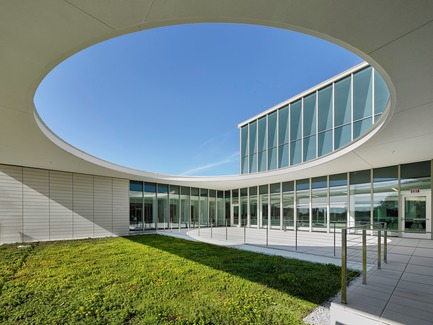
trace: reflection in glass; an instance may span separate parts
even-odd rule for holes
[[[158,184],[157,187],[158,191],[157,191],[158,213],[158,228],[165,228],[169,227],[168,205],[168,185],[162,184]]]
[[[318,116],[319,117],[318,124],[318,131],[320,132],[332,129],[332,85],[318,91]]]
[[[261,211],[261,227],[267,227],[268,225],[268,208],[269,204],[268,199],[268,185],[263,185],[259,187],[259,196]]]
[[[354,226],[367,225],[371,223],[371,179],[370,170],[365,170],[363,171],[351,172],[350,175],[350,226]]]
[[[333,149],[332,150],[333,145],[332,138],[332,130],[329,130],[318,134],[318,153],[319,157],[331,152]]]
[[[390,167],[378,168],[373,170],[373,188],[374,192],[373,201],[373,212],[374,222],[381,222],[386,223],[388,230],[398,231],[398,166],[392,166]]]
[[[241,221],[240,225],[243,226],[247,224],[248,212],[248,190],[247,188],[244,188],[240,189],[240,211]]]
[[[374,71],[374,109],[375,115],[378,115],[382,114],[389,100],[390,94],[385,82],[378,72]]]
[[[327,228],[327,207],[328,203],[327,184],[327,176],[323,177],[312,178],[312,224],[313,228]]]
[[[233,214],[233,224],[235,225],[239,225],[239,192],[236,188],[236,190],[232,190],[232,196]]]
[[[310,136],[316,133],[316,94],[314,93],[310,95],[309,95],[304,98],[303,121],[303,136],[306,137]]]
[[[368,117],[372,116],[372,69],[373,68],[369,67],[355,73],[353,79],[353,117],[354,121]]]
[[[310,227],[310,188],[309,179],[303,179],[305,180],[300,180],[296,182],[296,186],[297,214],[297,219],[299,227]]]
[[[129,193],[130,207],[130,224],[129,228],[131,232],[132,231],[143,230],[143,183],[141,182],[130,181],[130,189]]]
[[[406,197],[404,201],[405,215],[405,231],[407,232],[426,233],[426,196],[414,196]]]
[[[353,128],[353,135],[354,139],[358,138],[358,137],[366,132],[372,125],[372,119],[371,117],[369,118],[355,122],[354,121]]]
[[[294,222],[294,186],[293,181],[289,181],[291,182],[286,182],[282,183],[282,196],[283,218],[283,227],[292,228],[293,230]]]
[[[249,192],[250,216],[250,225],[253,226],[257,226],[258,213],[257,196],[257,187],[251,187],[249,188]]]
[[[280,226],[280,183],[275,183],[277,184],[271,184],[270,187],[270,200],[271,220],[271,226]]]
[[[334,148],[335,150],[341,147],[342,147],[351,141],[351,124],[336,128],[335,129],[335,139]]]
[[[316,158],[316,136],[310,136],[312,137],[304,138],[304,154],[303,161],[305,162]]]
[[[302,118],[301,114],[302,104],[301,100],[299,100],[294,103],[290,105],[290,141],[293,141],[301,139],[302,135]]]
[[[190,201],[191,203],[190,210],[191,222],[191,226],[194,228],[198,227],[199,217],[199,189],[197,188],[193,188],[192,186],[191,191]]]
[[[181,223],[182,227],[186,227],[186,228],[190,227],[190,188],[188,187],[181,187],[181,194],[180,198],[181,204]]]
[[[170,185],[170,191],[169,195],[170,205],[169,209],[170,213],[170,218],[169,222],[171,227],[176,228],[174,227],[179,227],[180,223],[179,217],[180,219],[179,199],[179,195],[180,191],[179,186],[174,185]]]
[[[217,191],[217,221],[216,226],[224,226],[224,195],[223,197],[224,192],[222,191]]]
[[[301,140],[297,140],[299,141],[292,142],[290,145],[290,165],[293,165],[298,164],[302,162],[302,144]]]
[[[334,120],[334,126],[336,127],[341,125],[346,124],[351,122],[351,77],[349,76],[335,83],[335,87]]]
[[[145,228],[149,229],[150,228],[157,228],[157,213],[158,207],[157,209],[156,190],[156,183],[150,183],[146,182],[144,189],[144,210]]]
[[[342,228],[347,226],[347,200],[348,196],[347,187],[347,173],[329,176],[330,206],[330,217],[331,227],[334,227],[334,223],[336,228]]]

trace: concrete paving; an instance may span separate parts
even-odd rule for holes
[[[392,237],[388,237],[387,244],[387,264],[383,260],[383,237],[382,242],[381,270],[377,268],[378,255],[377,250],[377,236],[367,236],[367,284],[362,284],[362,278],[358,277],[350,285],[347,290],[347,304],[342,304],[340,295],[334,298],[331,304],[331,324],[364,324],[368,325],[385,324],[433,324],[433,241],[426,239],[411,239]],[[158,233],[194,240],[272,255],[277,255],[320,263],[330,263],[341,266],[341,233],[335,233],[315,232],[301,232],[248,228],[228,227],[230,228],[207,228],[184,230],[174,230],[158,231]],[[357,234],[348,234],[348,268],[361,270],[361,236]]]

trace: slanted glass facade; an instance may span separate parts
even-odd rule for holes
[[[241,174],[260,172],[283,168],[310,161],[330,153],[345,146],[365,133],[380,117],[389,101],[389,91],[380,75],[370,66],[363,64],[357,68],[332,80],[328,83],[306,93],[246,123],[240,125],[241,157]]]

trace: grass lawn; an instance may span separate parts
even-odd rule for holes
[[[16,245],[0,245],[0,324],[128,324],[294,324],[303,323],[302,319],[318,305],[337,293],[340,287],[340,268],[332,265],[323,265],[242,251],[158,235],[144,235],[131,237],[48,242],[26,244],[27,248],[20,248]]]

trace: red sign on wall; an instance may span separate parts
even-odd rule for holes
[[[419,188],[417,189],[411,189],[411,193],[420,193],[420,189]]]

